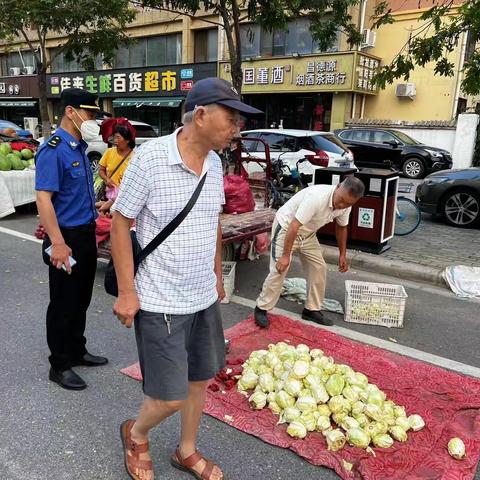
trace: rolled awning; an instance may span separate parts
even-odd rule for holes
[[[140,107],[145,106],[168,107],[178,107],[181,103],[183,101],[183,97],[146,97],[142,98],[122,98],[116,99],[112,102],[114,107]]]
[[[35,107],[35,106],[37,102],[32,100],[32,101],[19,100],[15,101],[4,100],[0,100],[0,107]]]

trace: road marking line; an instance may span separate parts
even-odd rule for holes
[[[37,243],[43,243],[43,240],[38,239],[34,236],[3,227],[0,227],[0,233],[4,233],[13,236],[26,240],[31,241]],[[109,260],[102,258],[98,258],[97,261],[103,263],[108,264]]]
[[[0,233],[4,233],[13,236],[26,240],[32,241],[38,243],[42,243],[42,240],[38,239],[34,236],[3,227],[0,227]]]
[[[363,343],[377,347],[415,359],[422,361],[469,376],[480,378],[480,368],[465,364],[399,344],[398,344],[372,336],[338,326],[326,327],[310,322],[303,320],[300,315],[290,311],[278,308],[275,308],[272,312],[293,318],[305,324],[319,328],[324,328],[329,331],[336,333],[344,337]],[[249,299],[235,295],[233,295],[229,301],[233,303],[254,309],[257,304],[254,300]]]

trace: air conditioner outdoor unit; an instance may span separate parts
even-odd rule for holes
[[[402,83],[396,85],[396,96],[399,97],[407,97],[413,100],[415,98],[416,94],[416,87],[414,83]]]
[[[375,46],[376,40],[376,32],[370,29],[364,29],[363,34],[362,43],[361,47],[364,48],[372,48]]]
[[[24,74],[27,75],[33,75],[36,67],[28,65],[30,66],[24,66]]]
[[[21,73],[21,68],[19,67],[11,67],[10,70],[10,74],[13,76],[19,76]]]

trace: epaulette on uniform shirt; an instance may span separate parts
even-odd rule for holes
[[[60,136],[56,135],[57,136],[52,137],[47,143],[49,147],[55,148],[61,143],[62,139]]]

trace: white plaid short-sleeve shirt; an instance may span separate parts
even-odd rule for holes
[[[135,279],[141,309],[150,312],[176,314],[189,314],[205,310],[217,300],[216,279],[214,264],[219,213],[224,202],[223,175],[221,160],[215,152],[210,151],[205,161],[202,175],[208,174],[201,193],[195,205],[179,227],[153,252],[141,263]],[[128,218],[136,220],[136,229],[138,241],[143,248],[183,209],[197,186],[199,178],[185,166],[178,151],[177,136],[180,129],[170,135],[147,142],[138,149],[127,167],[117,199],[112,208]]]

